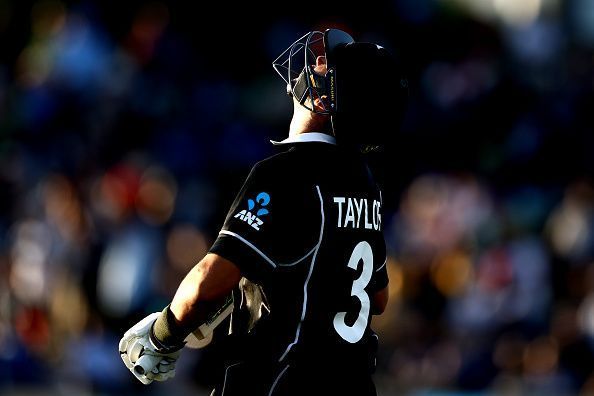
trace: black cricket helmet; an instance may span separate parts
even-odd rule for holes
[[[273,63],[274,68],[287,84],[287,93],[310,111],[331,116],[333,129],[338,142],[342,144],[367,145],[382,145],[399,129],[405,111],[408,94],[408,84],[399,61],[384,48],[374,43],[357,42],[346,32],[336,29],[329,29],[324,32],[312,31],[301,37],[285,50]],[[326,74],[322,75],[316,72],[315,67],[324,58],[326,65]],[[313,106],[317,98],[320,106]]]

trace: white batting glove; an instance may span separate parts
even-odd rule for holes
[[[154,381],[164,381],[175,376],[175,364],[181,352],[181,347],[174,350],[160,350],[150,340],[150,332],[153,324],[160,315],[160,311],[149,315],[136,324],[125,333],[119,344],[119,350],[121,358],[126,366],[140,382],[147,385]]]

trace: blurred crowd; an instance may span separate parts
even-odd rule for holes
[[[389,252],[390,300],[386,313],[372,322],[382,341],[376,378],[382,394],[594,394],[594,67],[594,0],[396,0],[354,10],[326,5],[303,15],[282,13],[257,24],[240,13],[209,21],[177,3],[136,1],[125,4],[44,0],[33,2],[0,1],[0,361],[0,394],[135,394],[206,393],[211,368],[216,366],[216,347],[182,354],[177,376],[170,384],[141,388],[120,361],[116,348],[122,333],[146,314],[162,309],[187,271],[207,252],[243,179],[255,162],[275,152],[268,141],[287,135],[292,106],[269,63],[294,40],[309,30],[338,26],[360,39],[381,43],[407,61],[411,85],[410,105],[403,124],[386,125],[389,145],[369,157],[385,192],[386,240]],[[210,15],[228,11],[220,3]]]
[[[394,217],[389,237],[393,249],[388,269],[391,281],[391,304],[386,315],[376,322],[376,327],[384,336],[383,366],[387,370],[383,374],[394,389],[424,387],[482,390],[488,389],[499,394],[515,394],[561,395],[594,392],[594,315],[593,307],[594,285],[594,185],[582,180],[572,182],[561,192],[542,188],[526,188],[497,198],[482,180],[467,174],[447,175],[431,174],[416,178],[403,195],[399,211]]]

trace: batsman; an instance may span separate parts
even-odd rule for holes
[[[126,366],[144,385],[174,377],[176,361],[185,346],[204,347],[211,340],[213,329],[231,314],[229,333],[238,344],[225,359],[225,364],[211,396],[250,395],[377,395],[373,379],[378,338],[370,326],[372,316],[383,313],[388,299],[387,259],[382,220],[383,195],[366,161],[364,152],[380,147],[390,135],[396,133],[407,96],[407,86],[395,57],[378,44],[356,41],[343,30],[330,29],[308,33],[289,46],[273,63],[273,67],[284,80],[294,108],[287,139],[270,142],[279,148],[279,153],[255,164],[230,209],[218,237],[205,257],[191,269],[179,286],[172,301],[162,311],[149,315],[125,333],[119,345],[119,352]]]

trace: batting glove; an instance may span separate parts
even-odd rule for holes
[[[154,381],[164,381],[175,376],[175,364],[181,352],[183,345],[173,348],[167,349],[157,347],[151,339],[152,326],[161,313],[157,312],[149,315],[136,324],[125,333],[119,344],[119,350],[121,358],[126,366],[139,381],[146,385],[150,384]]]

